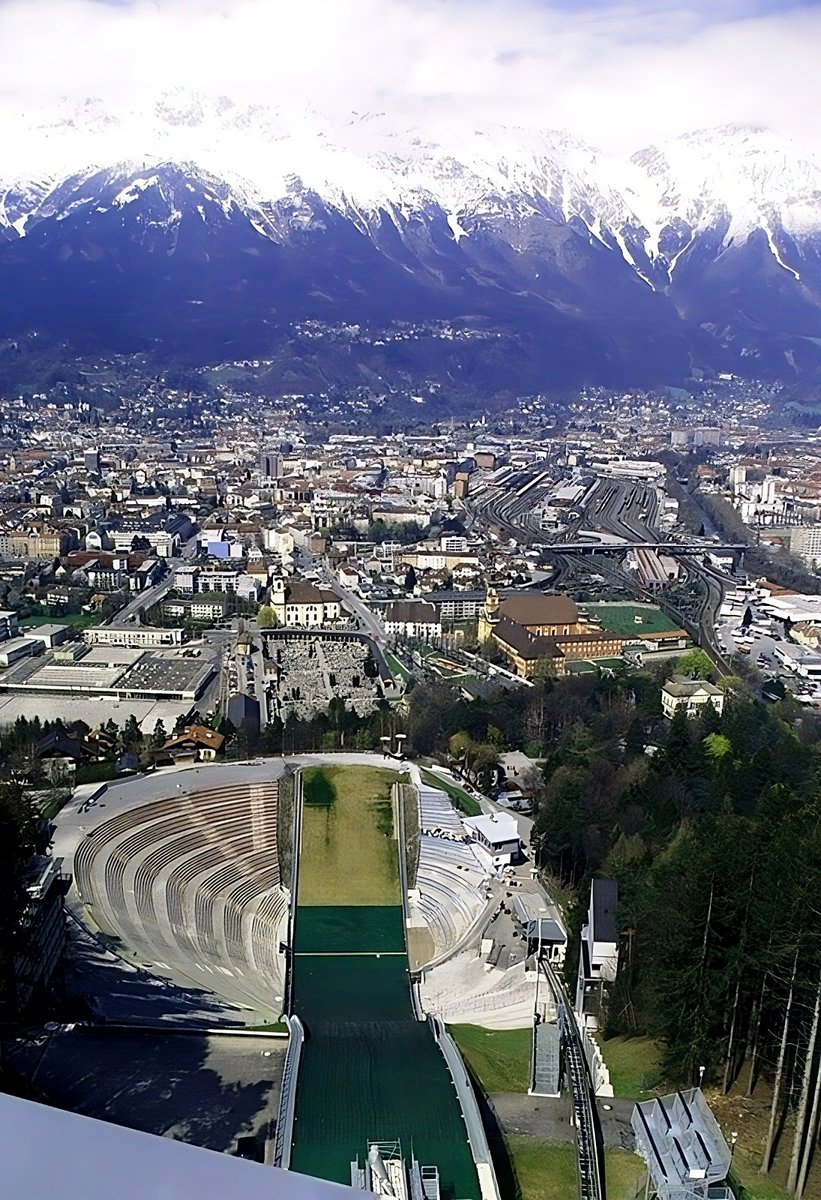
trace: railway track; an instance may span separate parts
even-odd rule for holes
[[[572,1091],[577,1155],[579,1196],[581,1200],[606,1200],[606,1190],[601,1151],[602,1142],[597,1111],[580,1035],[565,988],[549,963],[542,959],[542,963],[557,1004],[561,1041]]]

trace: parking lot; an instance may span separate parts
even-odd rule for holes
[[[776,656],[776,651],[791,643],[786,633],[782,622],[770,618],[760,605],[752,598],[747,598],[738,611],[731,615],[721,617],[715,627],[719,646],[728,657],[738,654],[744,656],[762,675],[765,687],[768,682],[779,680],[787,690],[806,703],[821,703],[821,684],[803,677],[786,668]],[[742,620],[748,607],[753,621],[745,627]]]

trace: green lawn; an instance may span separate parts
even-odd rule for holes
[[[578,1194],[576,1150],[573,1143],[555,1143],[522,1136],[514,1136],[504,1139],[518,1185],[518,1200],[573,1200]],[[607,1193],[608,1200],[633,1200],[643,1193],[645,1170],[643,1161],[628,1151],[610,1147],[605,1153]]]
[[[391,785],[399,779],[396,773],[379,768],[346,766],[308,769],[303,772],[303,815],[299,878],[299,904],[303,906],[377,906],[401,903],[398,861],[391,801]]]
[[[476,816],[481,814],[481,808],[477,800],[471,796],[462,788],[445,780],[434,772],[422,768],[421,774],[423,781],[429,785],[446,793],[454,805],[467,816]]]
[[[632,1037],[618,1036],[600,1042],[603,1056],[610,1073],[611,1081],[616,1096],[639,1100],[647,1098],[661,1084],[661,1072],[660,1068],[662,1049],[659,1043],[648,1037]]]
[[[385,650],[384,655],[386,662],[393,673],[400,676],[406,682],[412,678],[412,672],[393,654],[389,651]]]
[[[591,617],[598,617],[603,627],[621,636],[631,636],[640,637],[644,634],[674,632],[680,627],[654,605],[622,603],[597,604],[583,605]],[[641,621],[637,622],[635,617],[640,617]]]
[[[449,1027],[450,1032],[456,1041],[463,1056],[485,1093],[502,1092],[527,1092],[530,1082],[532,1029],[490,1030],[471,1024],[458,1024]]]
[[[630,1200],[639,1195],[643,1197],[646,1174],[645,1162],[637,1155],[621,1148],[610,1147],[605,1149],[605,1164],[607,1195],[608,1200]]]
[[[576,1155],[574,1143],[555,1143],[522,1136],[512,1136],[504,1139],[512,1164],[521,1200],[574,1200],[578,1193]]]
[[[785,1188],[768,1177],[763,1177],[758,1174],[759,1161],[748,1157],[740,1146],[736,1150],[733,1162],[733,1174],[737,1182],[743,1186],[740,1195],[744,1200],[790,1200],[790,1195]],[[811,1181],[804,1192],[808,1200],[813,1194]]]

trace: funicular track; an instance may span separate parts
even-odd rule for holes
[[[579,1200],[606,1200],[606,1191],[600,1150],[601,1144],[598,1116],[595,1106],[592,1088],[578,1028],[564,986],[549,963],[542,959],[542,964],[556,1000],[562,1047],[572,1091],[578,1167]]]

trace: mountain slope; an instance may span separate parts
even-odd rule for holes
[[[72,155],[133,142],[129,114],[110,115],[93,105],[66,114],[58,129],[33,129],[28,174],[0,186],[0,336],[38,327],[92,349],[146,349],[195,361],[263,354],[306,320],[385,327],[397,322],[449,321],[479,330],[495,330],[518,359],[509,363],[511,388],[536,388],[558,382],[647,383],[680,381],[693,370],[730,370],[770,376],[818,371],[821,358],[814,340],[821,328],[821,167],[768,131],[733,128],[699,132],[621,160],[601,155],[566,135],[506,129],[432,142],[374,117],[333,128],[312,113],[296,128],[276,112],[177,95],[159,102],[149,132],[142,123],[138,135],[154,149],[175,151],[166,160],[150,153],[100,168],[65,171]],[[480,337],[471,348],[477,388],[499,350]],[[422,345],[411,370],[425,374]],[[338,379],[352,375],[340,359]]]

